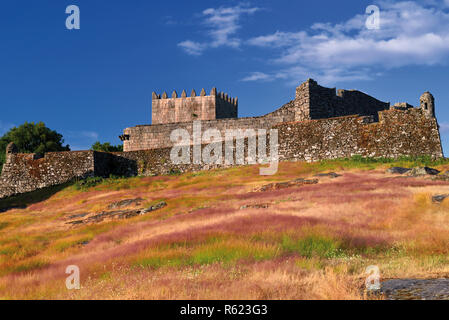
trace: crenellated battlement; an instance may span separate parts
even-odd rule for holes
[[[152,93],[152,124],[158,124],[179,123],[200,120],[211,120],[233,118],[237,118],[238,114],[238,97],[233,98],[228,93],[220,92],[216,88],[212,88],[208,96],[204,87],[198,96],[194,89],[191,91],[190,96],[187,96],[187,91],[183,90],[180,96],[176,90],[172,91],[171,99],[165,91],[160,95],[155,92]]]
[[[217,88],[213,87],[209,95],[206,94],[206,90],[203,88],[198,96],[194,88],[192,90],[189,97],[187,94],[187,90],[183,90],[180,97],[175,89],[172,94],[170,99],[167,93],[168,92],[164,92],[160,95],[155,92],[152,93],[152,99],[155,100],[177,99],[194,98],[210,96],[214,96],[224,101],[232,104],[238,106],[238,97],[233,98],[229,94],[222,92],[218,92]]]

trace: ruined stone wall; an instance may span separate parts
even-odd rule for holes
[[[405,110],[392,110],[380,112],[378,122],[373,122],[371,116],[348,116],[335,118],[297,122],[279,122],[272,127],[279,130],[279,157],[281,161],[315,161],[350,157],[356,155],[367,157],[387,157],[396,158],[402,156],[430,156],[436,158],[443,157],[438,125],[435,118],[429,119],[421,109],[413,108]],[[118,153],[113,153],[118,159],[125,158],[135,162],[138,174],[147,175],[166,174],[172,172],[185,172],[205,170],[222,166],[196,165],[172,165],[170,158],[171,147],[157,149]],[[286,105],[287,110],[290,105]],[[191,148],[191,157],[193,152]]]
[[[343,158],[358,155],[369,157],[430,156],[437,158],[443,157],[438,125],[436,118],[429,118],[423,109],[413,108],[405,110],[392,110],[380,112],[378,122],[372,122],[371,116],[348,116],[336,118],[295,122],[283,122],[275,124],[274,128],[279,130],[279,157],[281,161],[317,161],[323,159]],[[170,173],[206,170],[213,168],[224,167],[224,165],[188,164],[174,165],[170,159],[171,148],[159,148],[148,150],[114,153],[106,153],[90,151],[49,153],[38,160],[34,154],[10,154],[0,178],[0,198],[63,183],[78,178],[93,176],[108,176],[112,174],[120,176],[149,175],[157,175]],[[264,125],[268,128],[273,118],[261,119],[266,121]],[[249,127],[254,128],[254,119],[247,119]],[[191,145],[191,159],[193,156],[193,148]],[[262,122],[257,122],[256,126],[261,126]],[[286,111],[290,106],[286,105]],[[283,119],[279,117],[276,121]]]
[[[353,116],[280,124],[274,127],[279,130],[279,152],[281,160],[306,161],[315,161],[326,159],[344,158],[359,155],[366,157],[383,157],[396,158],[400,156],[430,156],[440,159],[443,155],[438,125],[435,118],[428,119],[422,109],[414,109],[384,111],[379,113],[379,122],[370,122],[368,117]]]
[[[313,79],[309,79],[299,86],[296,91],[296,97],[295,101],[296,111],[295,121],[322,119],[351,115],[372,116],[376,119],[379,111],[388,110],[390,107],[390,103],[380,101],[362,92],[354,90],[337,90],[334,88],[328,88],[318,85]]]
[[[194,90],[188,98],[184,90],[179,98],[177,93],[173,91],[172,98],[168,98],[165,92],[162,97],[154,93],[152,101],[152,125],[189,122],[197,120],[209,120],[233,118],[237,118],[238,114],[238,101],[221,92],[217,93],[216,89],[212,89],[211,93],[208,97],[203,89],[200,96],[197,96]]]
[[[125,153],[105,153],[92,151],[49,153],[42,158],[35,155],[16,154],[17,148],[11,143],[7,149],[7,159],[0,177],[0,198],[63,183],[78,178],[115,175],[121,176],[154,175],[178,172],[205,170],[223,165],[208,166],[200,164],[174,165],[170,159],[171,148],[174,144],[169,137],[174,130],[183,129],[189,133],[191,139],[187,144],[193,145],[194,126],[200,122],[202,135],[208,129],[219,129],[223,141],[227,130],[258,130],[279,129],[279,160],[302,161],[342,158],[358,155],[369,157],[430,156],[437,158],[443,157],[438,124],[434,114],[434,98],[428,91],[421,96],[419,109],[403,102],[392,106],[358,91],[349,91],[326,88],[309,79],[296,89],[296,99],[267,115],[259,117],[237,119],[237,100],[213,89],[208,97],[203,89],[198,98],[193,90],[191,97],[186,97],[185,90],[179,99],[175,91],[171,100],[165,94],[161,97],[153,93],[153,122],[158,124],[126,128],[122,137]]]
[[[29,192],[48,187],[62,184],[77,179],[82,179],[95,176],[100,177],[109,177],[110,175],[125,176],[134,176],[138,174],[137,162],[133,161],[132,156],[126,158],[118,152],[119,156],[112,153],[108,153],[92,151],[77,151],[73,152],[57,152],[47,153],[42,157],[35,154],[21,154],[17,153],[9,154],[7,163],[3,167],[0,177],[0,198]]]
[[[0,198],[17,194],[29,192],[46,187],[62,184],[75,178],[83,178],[96,175],[94,161],[94,151],[80,151],[78,152],[61,152],[47,153],[44,157],[39,158],[34,154],[10,154],[8,162],[3,167],[2,173],[0,177]]]
[[[141,126],[125,129],[122,137],[125,151],[133,151],[173,146],[169,138],[172,131],[178,128],[189,130],[192,126],[193,121],[202,120],[206,129],[215,128],[222,130],[227,128],[236,129],[266,129],[278,123],[285,122],[324,119],[352,115],[368,116],[372,117],[372,121],[378,121],[378,112],[390,109],[390,103],[380,101],[364,93],[354,90],[338,90],[321,86],[315,80],[309,79],[297,88],[295,100],[288,103],[276,111],[261,117],[237,119],[237,99],[233,99],[223,93],[217,93],[216,89],[212,89],[210,96],[206,96],[204,89],[198,98],[193,90],[192,97],[187,97],[186,92],[182,93],[180,99],[175,91],[169,100],[166,93],[161,97],[153,92],[153,126]],[[223,120],[217,122],[218,118]]]

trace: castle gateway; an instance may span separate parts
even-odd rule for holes
[[[278,157],[280,161],[314,161],[350,157],[356,155],[367,157],[429,156],[433,158],[443,157],[439,128],[435,114],[435,98],[428,92],[422,94],[417,108],[405,102],[392,105],[355,90],[339,90],[323,87],[310,78],[296,89],[295,99],[269,114],[260,117],[238,118],[238,99],[213,89],[208,96],[204,88],[198,96],[193,90],[188,98],[184,90],[180,97],[174,91],[170,99],[166,93],[160,95],[153,93],[152,113],[153,124],[126,128],[120,137],[124,144],[124,152],[112,153],[85,151],[48,153],[43,156],[17,153],[17,148],[12,144],[7,147],[7,159],[0,177],[0,198],[61,184],[74,179],[95,176],[107,176],[111,174],[123,176],[167,174],[174,171],[181,172],[207,170],[221,165],[212,166],[198,163],[176,164],[171,161],[170,155],[174,142],[169,138],[174,130],[184,129],[192,136],[194,124],[201,120],[202,133],[212,128],[223,132],[227,130],[278,130]],[[193,139],[188,147],[193,148]]]

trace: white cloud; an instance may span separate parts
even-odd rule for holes
[[[226,46],[234,48],[238,48],[241,43],[241,39],[235,36],[240,27],[240,20],[243,15],[251,15],[261,9],[254,7],[250,7],[247,3],[242,3],[233,7],[210,8],[203,11],[200,17],[203,19],[202,23],[208,27],[207,35],[209,40],[204,42],[200,42],[189,40],[182,41],[177,45],[189,54],[194,55],[201,55],[207,48],[217,48],[222,46]]]
[[[98,140],[99,136],[100,135],[96,132],[90,131],[81,131],[79,134],[79,136],[84,138],[94,140]]]
[[[64,135],[65,137],[70,138],[86,139],[93,140],[98,140],[99,136],[100,135],[96,132],[92,131],[67,131]]]
[[[307,37],[307,32],[290,33],[292,32],[283,32],[277,31],[276,33],[269,35],[261,36],[253,38],[248,41],[248,44],[255,46],[266,47],[281,47],[290,46]]]
[[[254,81],[269,80],[272,78],[271,76],[265,73],[261,72],[254,72],[249,75],[241,80],[242,81]]]
[[[163,18],[163,22],[164,24],[169,26],[173,26],[178,24],[178,21],[172,16],[166,16],[164,17]]]
[[[409,1],[396,2],[390,1],[383,1],[379,3],[380,11],[380,30],[369,30],[364,26],[368,15],[360,14],[340,24],[322,23],[314,23],[308,31],[288,32],[278,31],[272,34],[257,37],[247,40],[248,45],[274,49],[276,57],[272,61],[281,72],[274,72],[261,80],[254,77],[253,81],[262,80],[267,81],[268,78],[279,78],[280,74],[285,78],[295,82],[314,75],[320,82],[326,83],[347,80],[373,79],[379,71],[411,65],[430,65],[445,64],[449,57],[449,15],[443,7],[448,4],[449,0],[443,2],[436,2],[432,4],[428,1],[415,2]]]
[[[188,54],[193,55],[201,55],[206,47],[203,44],[189,40],[187,40],[178,44],[179,48],[180,47],[188,53]]]

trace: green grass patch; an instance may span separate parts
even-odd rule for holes
[[[14,246],[8,245],[10,246],[4,246],[1,248],[0,249],[0,255],[11,256],[12,256],[17,249],[15,246]]]
[[[358,169],[374,169],[381,165],[388,165],[391,167],[395,166],[412,168],[413,167],[427,166],[432,167],[449,164],[449,158],[433,159],[429,156],[421,156],[415,157],[407,156],[403,156],[396,158],[390,158],[380,157],[378,158],[364,157],[356,155],[350,158],[331,160],[323,160],[311,165],[319,170],[344,168],[351,169],[351,168]]]
[[[321,236],[311,235],[304,238],[295,239],[285,234],[282,238],[281,246],[283,251],[289,253],[295,253],[308,258],[316,257],[325,258],[337,258],[346,256],[343,246],[341,241]]]
[[[134,187],[138,187],[142,186],[142,177],[120,177],[111,175],[109,178],[96,177],[92,177],[78,181],[74,184],[73,189],[79,191],[84,191],[82,192],[93,190],[102,191],[109,190],[113,190],[117,191],[122,190],[126,190],[130,189]]]
[[[165,267],[180,267],[196,265],[208,265],[218,263],[226,265],[232,265],[239,261],[245,260],[254,261],[260,261],[272,259],[278,255],[279,247],[275,245],[271,245],[256,243],[249,241],[212,237],[201,242],[189,243],[191,242],[182,242],[159,246],[151,249],[143,256],[133,260],[132,265],[138,267],[157,269]]]
[[[1,222],[0,225],[0,230],[7,228],[10,224],[9,222]]]
[[[164,267],[179,267],[186,266],[191,264],[191,259],[188,257],[177,256],[167,257],[156,256],[154,257],[142,258],[134,263],[134,266],[145,268],[158,269]]]
[[[107,281],[111,280],[112,276],[110,272],[106,272],[102,274],[101,274],[99,278],[101,279],[99,280]]]
[[[31,261],[25,262],[13,267],[11,271],[11,272],[16,273],[20,273],[27,272],[44,268],[48,266],[49,264],[48,262],[40,260],[33,260]]]
[[[324,269],[326,265],[323,260],[314,258],[309,258],[303,259],[305,258],[302,258],[295,260],[295,265],[302,269],[309,271],[312,270],[320,270]]]
[[[238,243],[229,243],[223,242],[203,246],[195,250],[192,255],[193,264],[206,265],[216,263],[231,264],[241,260],[246,260],[259,261],[272,259],[278,254],[278,250],[275,246],[257,245],[253,243]]]
[[[63,252],[71,248],[80,246],[87,243],[93,239],[93,236],[86,236],[78,239],[66,240],[61,240],[56,242],[53,246],[54,249],[59,252]]]

